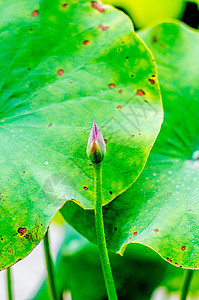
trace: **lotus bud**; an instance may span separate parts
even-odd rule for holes
[[[91,129],[88,141],[87,148],[87,154],[89,159],[94,163],[100,163],[103,159],[106,153],[106,148],[104,140],[94,120],[93,127],[92,126]]]

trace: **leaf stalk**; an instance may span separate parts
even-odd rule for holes
[[[106,287],[109,300],[118,300],[117,296],[113,277],[109,259],[105,236],[102,207],[102,167],[101,163],[93,163],[94,170],[94,174],[95,196],[95,223],[97,240],[102,268],[103,273]]]

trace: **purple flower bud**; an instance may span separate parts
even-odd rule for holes
[[[104,140],[94,120],[93,126],[91,129],[88,141],[87,148],[87,154],[89,159],[94,163],[100,163],[103,159],[106,153],[106,148]]]

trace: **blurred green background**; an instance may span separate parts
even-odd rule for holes
[[[198,28],[199,24],[199,15],[198,11],[199,1],[197,0],[193,1],[173,0],[155,0],[151,1],[145,0],[104,0],[103,2],[114,6],[122,10],[131,17],[132,20],[136,29],[140,29],[148,25],[153,22],[166,18],[172,18],[181,20],[190,26],[194,28]]]

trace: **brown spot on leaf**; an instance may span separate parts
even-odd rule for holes
[[[142,90],[137,90],[137,95],[142,96],[140,95],[145,95],[145,92]]]
[[[86,39],[84,42],[83,40],[83,45],[88,45],[89,43],[88,39],[87,41]]]
[[[135,135],[132,135],[132,137],[135,137]]]
[[[121,109],[122,107],[123,106],[119,105],[118,104],[117,109]]]
[[[22,235],[28,230],[25,228],[20,227],[19,229],[18,227],[18,234],[19,232],[21,236]]]
[[[119,90],[118,93],[121,94],[122,94],[122,90]]]
[[[154,230],[156,233],[160,231],[157,229]]]
[[[52,127],[52,123],[51,122],[48,126],[48,127]]]
[[[106,31],[109,27],[110,26],[106,26],[100,25],[97,27],[104,31]]]
[[[157,41],[157,36],[154,36],[153,38],[153,42],[156,43]]]
[[[105,144],[108,142],[106,141],[108,140],[104,139]]]
[[[167,196],[170,196],[170,193],[167,193]]]
[[[138,235],[137,234],[137,230],[135,233],[134,231],[134,236]]]
[[[97,9],[100,13],[104,13],[105,11],[103,7],[102,8],[102,4],[101,6],[97,1],[92,1],[91,4],[93,8]]]
[[[185,251],[186,247],[184,246],[180,249],[183,251]]]
[[[110,192],[108,193],[112,195],[112,191],[108,191]]]
[[[88,190],[88,189],[85,185],[83,188],[84,190]]]
[[[32,14],[33,17],[37,17],[39,13],[38,9],[37,11],[36,9]]]
[[[173,260],[167,257],[167,261],[169,262],[173,262],[171,261]]]
[[[63,8],[67,7],[69,5],[65,3],[65,4],[62,5]]]
[[[149,79],[149,81],[152,85],[153,84],[156,82],[152,79]]]
[[[109,84],[109,88],[111,89],[115,88],[115,84]]]
[[[64,74],[64,72],[61,68],[60,70],[58,70],[57,74],[60,75],[60,76]]]

